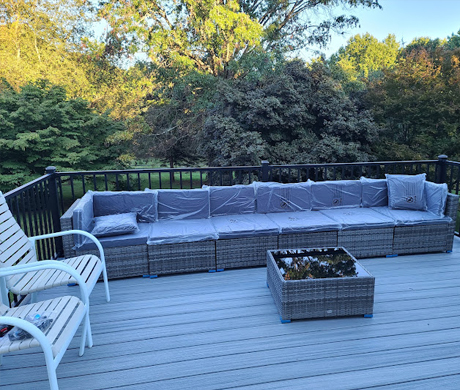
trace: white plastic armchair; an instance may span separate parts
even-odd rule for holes
[[[103,277],[107,303],[110,299],[104,252],[99,240],[88,232],[77,230],[72,230],[42,235],[28,238],[25,234],[12,215],[4,197],[0,191],[0,268],[29,264],[37,262],[37,258],[35,250],[35,245],[38,240],[57,237],[72,234],[78,234],[86,236],[94,242],[99,250],[100,258],[93,255],[84,255],[59,261],[74,267],[83,279],[89,295],[92,291],[101,273]],[[0,293],[3,304],[7,304],[8,290],[18,295],[32,294],[32,299],[35,299],[35,293],[41,290],[77,282],[72,276],[57,269],[52,270],[38,271],[19,274],[8,277],[0,277]]]
[[[56,370],[63,356],[81,324],[83,325],[79,354],[81,357],[84,353],[85,344],[90,348],[93,344],[89,319],[89,300],[84,281],[77,271],[70,266],[61,262],[51,261],[42,261],[35,263],[0,269],[0,277],[5,278],[21,273],[51,270],[56,270],[70,274],[77,282],[80,288],[81,299],[74,296],[64,296],[31,304],[23,305],[14,308],[10,308],[0,303],[0,324],[12,325],[22,329],[29,333],[32,337],[24,340],[11,341],[7,335],[0,339],[0,365],[2,355],[7,353],[30,348],[41,347],[44,353],[50,387],[53,390],[58,389]],[[43,331],[23,318],[29,315],[51,311],[53,320],[48,328]]]

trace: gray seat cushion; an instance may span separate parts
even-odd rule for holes
[[[277,225],[265,215],[261,214],[245,214],[243,215],[233,215],[213,217],[212,216],[211,221],[219,236],[219,239],[225,239],[245,237],[268,235],[277,235],[279,230]]]
[[[177,243],[192,242],[212,240],[216,240],[218,237],[217,233],[210,221],[210,219],[196,219],[192,220],[161,220],[156,223],[150,224],[149,236],[147,242],[148,245],[170,244]]]
[[[296,233],[322,231],[331,231],[338,230],[341,228],[340,224],[323,214],[317,211],[307,211],[303,212],[298,212],[278,213],[268,214],[267,216],[279,227],[279,231],[281,234]]]
[[[394,227],[395,223],[394,219],[390,217],[369,208],[348,208],[346,209],[337,209],[321,210],[320,212],[328,217],[341,224],[342,230],[353,229],[363,229],[375,227]]]
[[[440,216],[428,211],[412,210],[391,209],[387,207],[377,207],[371,209],[384,215],[394,219],[396,226],[428,224],[446,224],[452,221],[451,217]]]
[[[100,237],[99,240],[104,248],[124,247],[128,246],[141,245],[146,245],[150,229],[151,224],[147,223],[138,223],[138,232],[130,234],[113,236],[107,237]],[[97,249],[96,245],[86,237],[84,239],[83,245],[77,249],[84,251],[87,250],[93,250]]]

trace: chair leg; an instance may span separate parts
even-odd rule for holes
[[[86,317],[85,321],[86,333],[86,339],[88,348],[90,348],[93,346],[93,342],[92,335],[91,326],[89,318],[89,314],[87,314]]]
[[[110,302],[110,295],[109,291],[108,280],[106,268],[104,268],[103,271],[103,278],[105,287],[106,299],[107,302]]]
[[[57,369],[57,365],[52,355],[51,349],[46,348],[48,349],[43,348],[43,349],[45,356],[46,365],[47,369],[49,382],[51,390],[59,390],[59,386],[58,386],[56,370]]]

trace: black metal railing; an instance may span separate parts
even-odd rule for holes
[[[59,218],[76,199],[84,195],[88,190],[101,191],[108,190],[119,191],[123,190],[132,191],[136,190],[173,188],[184,189],[200,188],[204,185],[223,185],[248,184],[254,181],[272,181],[288,183],[310,180],[316,181],[357,179],[361,176],[372,178],[384,178],[386,173],[401,174],[427,173],[427,180],[439,183],[447,183],[450,191],[457,194],[460,190],[460,162],[447,161],[447,156],[442,155],[436,160],[403,161],[318,164],[270,165],[268,161],[262,161],[261,166],[175,168],[118,170],[102,171],[59,172],[53,167],[47,167],[45,175],[5,194],[8,203],[16,219],[29,236],[60,231]],[[62,254],[62,240],[46,240],[38,249],[39,259]]]

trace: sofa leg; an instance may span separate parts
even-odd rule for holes
[[[149,276],[151,280],[152,279],[158,278],[158,275],[154,274],[156,275],[151,275]]]
[[[389,254],[391,255],[386,255],[386,258],[398,257],[398,254]]]
[[[292,321],[290,320],[284,320],[280,315],[280,319],[281,323],[284,323],[282,324],[286,323],[290,323]]]
[[[364,314],[364,318],[373,318],[373,314]]]
[[[226,269],[222,268],[220,269],[215,270],[218,272],[222,272]]]

